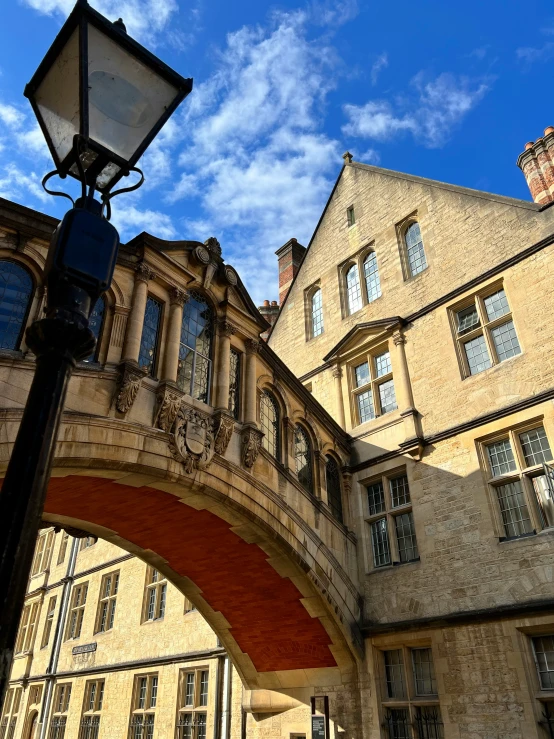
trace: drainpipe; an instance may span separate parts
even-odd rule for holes
[[[231,717],[231,692],[232,686],[231,665],[229,657],[227,655],[224,662],[223,679],[223,700],[221,720],[221,734],[220,739],[230,739]]]
[[[52,698],[59,657],[68,610],[71,591],[74,578],[75,566],[80,539],[73,538],[69,560],[65,578],[62,580],[63,586],[60,608],[56,625],[53,645],[48,665],[46,672],[48,676],[45,681],[45,694],[42,706],[40,721],[40,731],[38,739],[46,739],[48,719],[52,702]]]
[[[222,682],[223,676],[223,665],[224,657],[217,657],[216,676],[215,704],[214,708],[213,731],[213,739],[220,739],[221,721]]]

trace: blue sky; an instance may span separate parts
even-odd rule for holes
[[[165,239],[218,237],[226,260],[239,270],[255,301],[277,298],[277,270],[273,251],[293,236],[307,245],[340,167],[344,150],[349,149],[359,161],[514,197],[530,199],[526,183],[515,162],[525,143],[541,136],[545,127],[553,124],[554,12],[550,3],[516,0],[465,0],[464,4],[436,0],[383,2],[363,0],[290,0],[274,3],[263,0],[95,0],[91,4],[112,20],[122,16],[130,33],[183,75],[194,77],[195,88],[142,159],[146,182],[140,191],[113,200],[114,220],[124,241],[143,230]],[[2,23],[0,29],[0,195],[53,215],[62,216],[68,202],[43,194],[39,179],[53,167],[27,101],[22,96],[23,89],[74,4],[69,0],[2,0]]]

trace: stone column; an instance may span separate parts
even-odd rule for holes
[[[245,341],[246,353],[245,390],[245,424],[257,425],[257,355],[261,348],[259,341],[253,339],[249,339]]]
[[[344,404],[342,390],[342,384],[341,380],[342,376],[342,371],[341,367],[337,365],[333,370],[333,375],[335,388],[336,406],[338,416],[336,420],[341,427],[345,430],[345,417]]]
[[[174,287],[170,292],[170,312],[162,376],[161,381],[175,383],[177,378],[181,330],[183,314],[183,307],[188,298],[189,293]]]
[[[402,412],[407,409],[413,409],[413,398],[405,351],[405,347],[406,339],[401,331],[397,331],[392,336],[392,340],[395,348],[396,361],[394,367],[394,383],[398,406]]]
[[[149,280],[154,279],[155,275],[149,267],[141,262],[136,269],[133,295],[131,311],[128,318],[127,323],[125,341],[122,356],[122,361],[127,361],[138,362],[148,293],[148,284]]]
[[[233,325],[224,319],[221,319],[217,325],[219,339],[218,358],[215,380],[215,401],[214,405],[217,410],[227,411],[229,403],[230,357],[231,336],[235,333],[236,329]]]

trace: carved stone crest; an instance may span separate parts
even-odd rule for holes
[[[204,243],[208,250],[218,256],[221,256],[222,250],[219,242],[216,238],[212,236],[207,239]]]
[[[174,458],[183,463],[186,472],[190,474],[195,469],[204,469],[208,468],[212,460],[215,449],[214,419],[193,408],[180,407],[177,413],[174,426],[174,430],[170,438],[170,449]]]
[[[233,433],[235,422],[233,417],[225,413],[220,413],[216,418],[215,452],[220,455],[224,455],[226,451]]]
[[[135,400],[143,378],[146,374],[135,362],[123,362],[120,366],[120,381],[118,385],[116,400],[116,407],[119,412],[124,413],[128,412],[132,406]]]
[[[263,432],[253,427],[248,427],[243,430],[242,436],[243,446],[243,459],[244,465],[248,468],[252,468],[258,456],[263,436],[264,436]]]

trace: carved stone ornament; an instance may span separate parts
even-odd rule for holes
[[[150,280],[155,279],[156,275],[150,267],[143,262],[140,262],[137,266],[135,271],[136,275],[136,280],[141,281],[147,282]]]
[[[221,256],[222,250],[219,242],[216,238],[212,236],[207,239],[204,243],[208,250],[218,256]]]
[[[158,428],[168,433],[171,431],[183,398],[183,392],[178,389],[167,384],[163,383],[158,388],[157,396],[158,410],[154,424]]]
[[[212,461],[215,449],[215,423],[214,419],[193,408],[182,406],[177,413],[174,426],[174,430],[170,437],[170,450],[174,458],[182,463],[186,473],[190,474],[195,469],[207,469]]]
[[[215,417],[216,423],[215,443],[214,447],[216,453],[222,456],[225,454],[232,436],[234,430],[235,420],[233,417],[225,413],[221,413]]]
[[[224,336],[229,338],[237,332],[237,328],[232,324],[224,318],[217,321],[217,329],[220,336]]]
[[[194,255],[197,261],[202,264],[207,265],[210,261],[210,255],[208,250],[205,247],[199,246],[194,249]]]
[[[226,265],[224,268],[224,273],[226,281],[231,285],[235,287],[238,283],[238,277],[236,272],[232,266]]]
[[[182,306],[188,301],[189,297],[189,292],[185,290],[182,290],[176,287],[175,287],[170,290],[170,304],[177,304]]]
[[[261,342],[257,340],[249,338],[245,342],[246,354],[253,354],[261,352]]]
[[[126,413],[130,410],[135,400],[145,373],[136,363],[128,362],[123,362],[120,366],[120,380],[117,393],[116,402],[116,407],[119,412]]]
[[[252,468],[258,456],[264,434],[259,430],[253,427],[244,428],[242,435],[243,447],[243,459],[244,465],[248,468]]]

